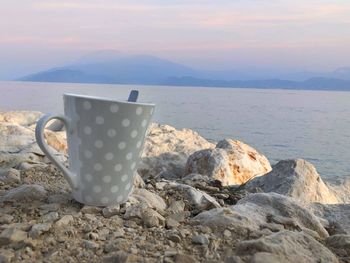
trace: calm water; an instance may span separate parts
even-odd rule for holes
[[[62,112],[62,94],[66,92],[111,97],[109,98],[126,99],[130,90],[136,88],[140,90],[140,101],[156,103],[155,121],[172,125],[178,128],[186,127],[197,131],[206,138],[210,140],[219,140],[223,138],[232,138],[241,140],[251,145],[267,156],[272,164],[282,159],[295,158],[303,158],[312,162],[323,177],[333,181],[339,178],[350,177],[350,92],[309,91],[270,90],[248,89],[198,88],[184,87],[162,87],[118,85],[84,84],[70,84],[15,82],[0,82],[0,110],[36,110],[53,113]]]

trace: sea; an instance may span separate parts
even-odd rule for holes
[[[11,81],[0,81],[0,111],[23,110],[33,110],[48,113],[63,113],[63,93],[70,93],[90,95],[111,98],[119,100],[127,100],[130,90],[139,90],[139,101],[156,103],[154,122],[171,125],[179,129],[188,128],[196,131],[207,139],[214,142],[225,138],[229,138],[242,141],[250,145],[266,156],[272,164],[284,159],[304,158],[314,165],[321,176],[327,181],[335,183],[350,177],[350,92],[306,90],[260,89],[181,87],[129,85],[99,84],[44,83]]]

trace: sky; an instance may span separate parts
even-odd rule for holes
[[[204,0],[200,1],[184,0],[132,0],[128,1],[110,0],[81,0],[77,1],[53,0],[49,1],[31,0],[0,0],[0,79],[9,79],[41,70],[70,63],[82,56],[94,51],[111,49],[132,54],[149,54],[172,60],[198,69],[227,70],[239,68],[256,68],[286,71],[330,71],[336,68],[350,66],[350,0]]]

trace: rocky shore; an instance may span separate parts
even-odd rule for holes
[[[178,130],[167,125],[152,124],[148,132],[142,159],[134,185],[133,193],[125,204],[102,208],[82,205],[72,199],[69,186],[61,174],[42,153],[35,141],[34,132],[36,121],[42,114],[38,112],[0,112],[0,262],[175,262],[179,263],[196,262],[217,262],[234,263],[249,262],[262,263],[285,262],[350,262],[350,185],[333,186],[324,182],[312,164],[302,159],[283,160],[272,166],[266,157],[250,146],[232,139],[224,139],[216,143],[209,142],[195,132],[187,129]],[[45,135],[50,145],[62,161],[67,161],[67,148],[64,131],[60,131],[52,124]]]

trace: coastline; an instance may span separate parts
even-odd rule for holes
[[[231,139],[223,139],[216,143],[209,142],[192,130],[186,129],[178,130],[168,125],[152,124],[149,130],[133,193],[125,204],[102,208],[85,206],[72,199],[69,187],[58,170],[48,161],[36,144],[34,136],[35,124],[42,112],[0,112],[0,212],[0,256],[9,262],[34,259],[41,260],[46,257],[55,262],[105,261],[130,262],[201,262],[205,259],[217,262],[255,262],[259,258],[260,262],[320,262],[337,262],[350,259],[347,242],[350,238],[350,183],[336,186],[324,183],[312,164],[304,160],[284,160],[271,167],[267,157],[243,142]],[[67,161],[65,132],[46,130],[46,137],[49,144],[63,161]]]

